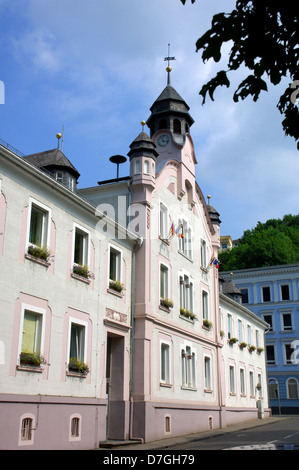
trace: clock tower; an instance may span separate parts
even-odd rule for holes
[[[175,58],[169,56],[164,59],[169,61],[166,69],[167,73],[167,85],[165,88],[150,108],[151,114],[147,121],[147,124],[150,129],[150,135],[151,139],[158,131],[168,130],[170,133],[175,143],[182,146],[185,142],[186,136],[189,132],[190,128],[194,122],[193,118],[189,115],[189,106],[172,86],[171,83],[171,68],[169,64],[170,60],[175,60]],[[168,145],[170,138],[169,133],[159,134],[156,143],[160,148],[166,147]]]
[[[168,60],[168,65],[166,69],[167,75],[167,85],[150,108],[151,114],[146,123],[150,130],[150,137],[156,146],[156,150],[158,153],[156,160],[156,171],[157,175],[161,171],[163,167],[171,161],[178,162],[180,169],[180,177],[178,177],[179,193],[183,195],[187,192],[185,188],[187,179],[187,187],[195,186],[195,164],[197,163],[195,155],[193,142],[190,133],[190,128],[194,122],[193,118],[189,113],[189,107],[185,101],[179,94],[171,84],[171,69],[169,62],[176,59],[168,55],[164,60]]]

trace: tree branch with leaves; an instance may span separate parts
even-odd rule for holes
[[[239,85],[233,96],[235,102],[246,99],[250,94],[255,102],[257,101],[262,91],[268,91],[267,78],[273,86],[277,86],[285,76],[291,81],[279,100],[277,107],[284,117],[282,124],[285,134],[294,137],[299,151],[299,115],[297,95],[299,99],[299,46],[298,9],[294,1],[286,0],[237,0],[234,10],[230,13],[219,13],[213,16],[210,29],[203,34],[196,42],[196,51],[202,51],[202,58],[204,62],[212,58],[217,63],[221,58],[221,51],[223,44],[232,41],[232,45],[228,56],[227,70],[221,70],[201,88],[200,93],[205,104],[207,93],[213,101],[215,90],[220,86],[230,87],[228,73],[235,71],[244,66],[251,72]],[[184,5],[187,0],[180,0]],[[197,0],[191,0],[192,4]]]

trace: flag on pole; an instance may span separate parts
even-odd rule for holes
[[[213,266],[217,268],[219,268],[220,262],[217,258],[211,257],[210,264],[209,263],[209,268],[213,267]]]

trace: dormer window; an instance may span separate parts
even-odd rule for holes
[[[57,171],[56,174],[56,181],[57,181],[61,184],[63,184],[63,172],[61,171]]]
[[[56,171],[55,174],[55,178],[57,182],[63,185],[72,191],[74,191],[75,187],[75,178],[69,173],[65,171]]]

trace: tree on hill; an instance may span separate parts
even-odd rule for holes
[[[281,219],[269,219],[264,223],[258,222],[254,229],[244,231],[238,246],[229,251],[223,251],[219,252],[220,268],[221,271],[262,267],[296,263],[299,263],[299,215],[286,215]]]
[[[202,35],[196,42],[196,51],[202,50],[202,58],[204,62],[211,59],[218,63],[221,58],[221,49],[224,43],[231,41],[232,45],[230,51],[226,70],[219,71],[216,76],[203,85],[200,92],[204,104],[207,93],[214,101],[214,91],[220,86],[230,87],[228,73],[245,67],[251,72],[239,85],[233,96],[234,101],[245,100],[250,94],[256,102],[262,91],[268,91],[267,78],[273,86],[278,85],[283,77],[289,78],[290,82],[278,102],[277,107],[284,116],[282,123],[285,134],[295,138],[299,150],[299,110],[297,104],[297,100],[299,93],[299,74],[298,70],[299,52],[299,32],[298,23],[299,19],[298,10],[293,0],[236,0],[236,6],[231,13],[219,13],[213,16],[211,28]],[[184,5],[187,0],[180,0]],[[192,4],[197,0],[191,0]]]

